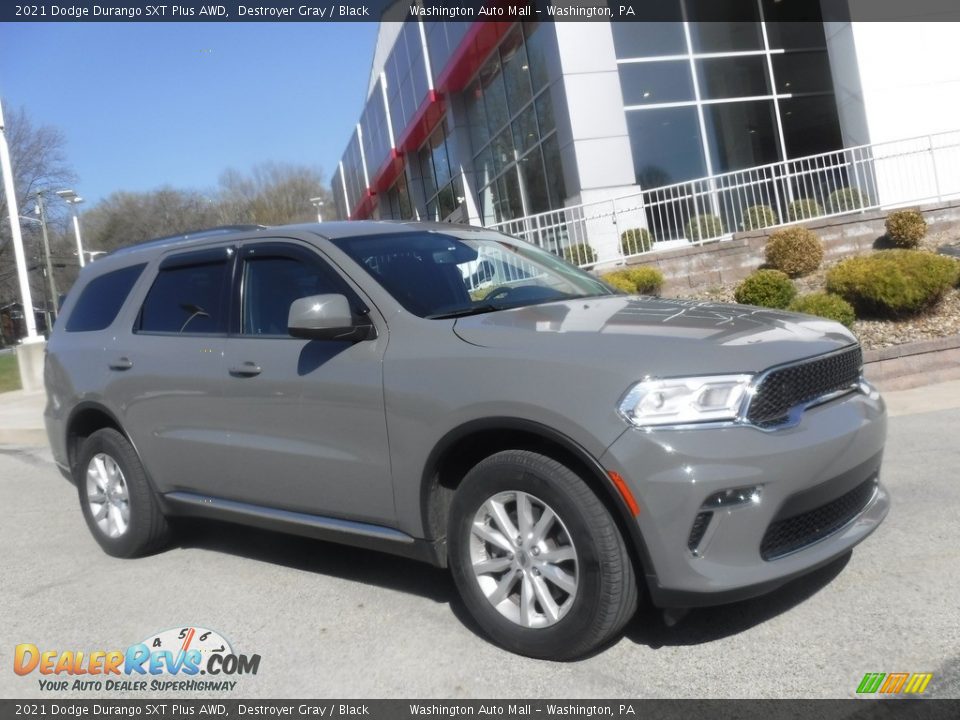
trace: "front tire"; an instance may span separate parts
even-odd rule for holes
[[[576,659],[604,644],[623,628],[637,608],[637,584],[627,548],[610,512],[580,476],[561,463],[535,452],[512,450],[491,455],[470,470],[458,488],[451,507],[448,534],[450,563],[454,579],[468,611],[494,641],[510,651],[531,657],[560,660]]]
[[[93,433],[84,441],[74,473],[83,515],[92,534],[105,552],[113,557],[130,558],[155,552],[167,543],[169,536],[169,526],[134,448],[122,434],[111,428],[104,428]]]

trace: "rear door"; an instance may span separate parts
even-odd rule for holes
[[[231,439],[231,449],[219,470],[222,480],[216,494],[249,503],[309,513],[388,523],[395,519],[383,398],[382,361],[387,342],[386,326],[379,316],[372,317],[378,329],[377,338],[360,342],[294,339],[287,333],[289,305],[300,297],[330,293],[346,294],[356,316],[372,312],[353,287],[316,249],[293,240],[273,240],[242,243],[238,257],[234,324],[224,346],[224,423]]]
[[[219,466],[227,441],[223,425],[222,398],[224,380],[222,356],[229,316],[229,291],[236,251],[231,245],[169,254],[150,269],[154,276],[131,321],[115,335],[107,349],[106,362],[109,374],[105,392],[108,405],[116,410],[135,445],[148,472],[159,491],[213,489],[217,484]]]

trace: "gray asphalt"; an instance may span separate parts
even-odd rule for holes
[[[960,409],[892,417],[883,476],[895,503],[887,520],[871,538],[837,563],[761,599],[690,613],[678,626],[668,630],[654,611],[642,611],[619,641],[586,660],[563,664],[529,660],[503,652],[482,639],[465,616],[447,573],[416,563],[339,546],[214,523],[193,523],[183,528],[179,544],[164,553],[134,561],[113,560],[100,551],[82,522],[74,489],[55,471],[45,450],[0,449],[0,547],[3,551],[0,601],[0,697],[40,697],[36,674],[20,678],[11,671],[14,645],[28,641],[46,649],[120,649],[166,628],[197,625],[219,630],[239,652],[261,654],[260,673],[242,678],[227,697],[618,698],[661,697],[851,697],[865,672],[934,672],[927,695],[960,698],[960,552],[957,541],[957,509],[960,505],[960,445],[956,439]]]

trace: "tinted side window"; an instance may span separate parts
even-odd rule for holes
[[[184,265],[161,269],[141,308],[139,331],[146,332],[196,334],[221,333],[226,331],[227,309],[225,293],[228,281],[228,264],[225,260],[200,264]]]
[[[65,326],[67,332],[77,332],[98,331],[107,328],[115,319],[134,284],[144,269],[145,264],[139,264],[110,272],[91,280],[83,290]]]
[[[294,300],[313,295],[346,292],[343,284],[332,272],[323,268],[320,264],[284,256],[249,258],[244,266],[242,316],[242,331],[244,335],[287,335],[289,308]]]

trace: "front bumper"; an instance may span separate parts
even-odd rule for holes
[[[686,429],[629,430],[614,442],[600,460],[602,465],[625,478],[641,507],[637,520],[644,544],[648,585],[655,604],[663,606],[690,606],[718,604],[761,594],[832,561],[864,539],[879,525],[889,510],[889,496],[878,479],[886,431],[885,407],[879,395],[858,392],[808,410],[796,426],[770,432],[744,426]],[[808,535],[807,540],[772,553],[763,539],[772,523],[790,518]],[[760,488],[754,500],[730,506],[705,508],[704,503],[717,493],[736,488]],[[820,528],[832,508],[845,508],[845,497],[855,496],[857,505],[846,516],[833,514],[833,524]],[[712,512],[698,542],[691,544],[691,531],[699,513]]]

